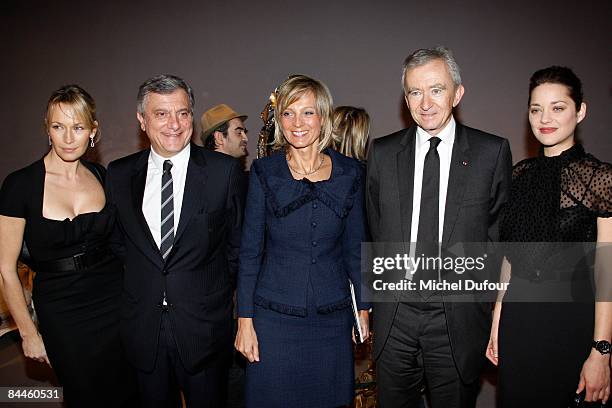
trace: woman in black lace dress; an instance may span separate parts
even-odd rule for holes
[[[570,69],[562,67],[550,67],[533,73],[530,83],[529,119],[533,133],[542,145],[540,156],[520,162],[514,167],[511,194],[501,226],[501,239],[512,243],[504,263],[502,275],[511,282],[502,302],[497,302],[487,356],[494,364],[499,364],[499,395],[501,407],[567,407],[575,394],[585,391],[585,401],[607,401],[610,393],[610,354],[605,352],[612,335],[612,302],[594,302],[588,268],[567,267],[571,258],[558,249],[570,250],[578,242],[612,243],[612,166],[586,153],[580,144],[576,144],[574,135],[577,124],[584,119],[586,112],[580,81]],[[569,298],[559,302],[540,301],[545,294],[561,297],[561,288],[568,288]]]
[[[130,377],[122,355],[118,332],[120,299],[122,280],[122,264],[109,250],[107,242],[115,223],[114,210],[106,204],[103,186],[104,170],[102,166],[80,160],[89,147],[94,147],[98,130],[94,101],[88,93],[76,85],[68,85],[54,92],[48,102],[45,125],[49,138],[50,150],[43,158],[11,174],[4,180],[0,194],[0,280],[7,303],[21,335],[24,353],[27,357],[51,364],[64,390],[64,398],[69,407],[118,407],[123,405]],[[32,259],[31,266],[36,273],[33,289],[33,299],[38,318],[38,327],[32,322],[15,268],[24,238]]]

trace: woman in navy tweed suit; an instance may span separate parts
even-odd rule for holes
[[[360,318],[367,331],[368,305],[360,302],[360,243],[365,240],[362,169],[358,162],[330,149],[332,100],[327,87],[317,80],[300,75],[290,77],[279,88],[276,98],[275,116],[276,120],[275,146],[280,150],[277,154],[257,160],[252,165],[241,247],[238,283],[238,306],[239,326],[235,347],[247,357],[246,407],[284,408],[289,407],[328,408],[348,405],[352,402],[354,393],[354,376],[351,339],[352,317],[349,278],[355,286]]]

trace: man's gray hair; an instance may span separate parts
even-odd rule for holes
[[[402,75],[402,87],[405,92],[405,80],[407,71],[426,64],[437,59],[443,60],[446,64],[456,87],[462,84],[461,80],[460,69],[453,55],[451,50],[443,46],[436,46],[438,47],[427,49],[419,49],[415,51],[406,58],[403,64]]]
[[[170,74],[161,74],[145,81],[139,88],[137,99],[137,109],[140,114],[144,114],[146,99],[149,93],[165,94],[169,94],[179,89],[183,89],[187,94],[189,99],[190,113],[193,114],[195,104],[195,100],[192,88],[181,78]]]

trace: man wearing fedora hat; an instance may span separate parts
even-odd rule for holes
[[[247,130],[243,122],[247,119],[247,116],[238,113],[226,104],[220,104],[213,107],[204,113],[201,118],[202,132],[201,139],[204,145],[207,149],[214,150],[243,160],[247,155],[247,141],[248,143]]]
[[[247,147],[248,137],[244,122],[248,115],[241,115],[225,104],[219,104],[204,112],[201,118],[201,125],[202,129],[201,140],[206,149],[213,150],[238,158],[244,167],[247,154]],[[229,372],[227,388],[228,388],[228,395],[227,408],[244,407],[244,379],[246,359],[239,353],[234,351],[232,362]],[[234,319],[234,336],[236,333],[237,323]]]

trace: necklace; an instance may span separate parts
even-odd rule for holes
[[[286,160],[289,167],[294,173],[305,176],[311,175],[319,171],[323,164],[324,160],[324,155],[321,155],[321,159],[319,165],[315,168],[312,170],[308,172],[304,172],[304,173],[299,171],[292,166],[291,167],[290,160],[291,158],[289,154],[286,155]]]

